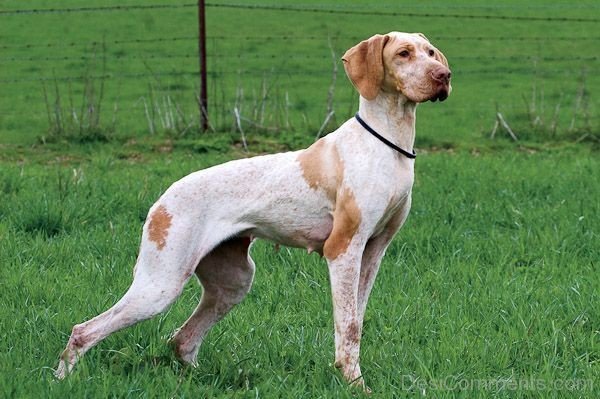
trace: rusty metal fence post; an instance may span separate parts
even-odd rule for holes
[[[199,101],[200,123],[200,127],[203,132],[208,131],[208,113],[207,90],[207,80],[206,57],[206,29],[205,6],[205,0],[198,0],[198,26],[199,30],[198,43],[199,52],[200,74],[200,92]]]

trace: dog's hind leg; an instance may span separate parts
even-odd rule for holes
[[[90,320],[74,326],[68,343],[60,358],[60,362],[55,374],[59,378],[63,378],[72,369],[78,358],[103,339],[112,333],[146,319],[150,318],[167,309],[180,294],[185,283],[193,273],[200,259],[222,240],[217,237],[211,238],[215,242],[207,242],[194,234],[196,224],[188,218],[172,216],[164,205],[156,205],[151,211],[144,227],[140,250],[134,271],[134,278],[130,287],[123,297],[110,309]],[[189,242],[199,242],[197,246]]]
[[[241,302],[248,292],[251,286],[254,274],[255,265],[248,252],[251,240],[246,237],[236,237],[220,244],[199,263],[195,272],[203,288],[203,293],[199,304],[191,316],[173,336],[172,341],[177,355],[183,362],[195,365],[197,353],[203,339],[211,327],[220,320],[237,304]]]
[[[74,326],[68,343],[60,358],[59,366],[55,373],[58,378],[64,378],[67,373],[71,371],[78,358],[103,339],[112,333],[146,319],[150,318],[163,311],[180,295],[185,280],[177,277],[157,283],[152,277],[138,272],[131,286],[122,298],[112,307],[103,313],[86,322]]]

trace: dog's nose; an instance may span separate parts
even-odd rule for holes
[[[431,74],[432,78],[437,81],[443,83],[448,84],[450,80],[451,76],[451,72],[448,68],[441,66],[432,71]]]

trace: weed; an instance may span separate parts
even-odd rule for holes
[[[570,93],[561,92],[549,99],[545,92],[544,87],[534,80],[529,98],[523,94],[522,99],[524,111],[505,115],[499,112],[501,107],[497,105],[497,120],[491,135],[493,139],[497,129],[500,125],[513,140],[521,139],[529,141],[546,142],[554,142],[563,141],[600,143],[600,126],[594,125],[590,110],[590,92],[587,87],[585,70],[582,72],[578,81],[578,86],[575,93]]]
[[[294,130],[289,119],[289,106],[290,108],[289,95],[287,92],[282,96],[277,79],[274,79],[272,74],[264,74],[260,83],[259,87],[252,88],[250,97],[248,96],[243,86],[236,87],[236,91],[235,100],[232,109],[234,117],[234,124],[239,131],[243,123],[247,125],[245,130],[256,132],[280,132],[283,125],[290,130]]]
[[[93,50],[94,56],[87,64],[83,78],[83,84],[81,88],[81,100],[76,103],[72,81],[67,82],[65,99],[65,88],[60,85],[56,76],[53,80],[52,92],[47,88],[45,80],[42,84],[43,93],[48,121],[48,133],[40,138],[41,143],[54,142],[62,140],[80,142],[108,141],[115,129],[116,119],[118,109],[115,102],[112,121],[109,125],[104,125],[101,120],[102,109],[105,89],[105,82],[107,78],[106,65],[106,48],[102,45],[102,54],[100,75],[95,75],[96,63],[96,45]]]
[[[27,212],[23,213],[20,225],[20,230],[29,233],[39,233],[48,238],[53,237],[64,231],[68,231],[67,221],[60,205],[61,204],[51,203],[47,196],[43,196],[41,202],[33,203],[36,204],[27,208]]]
[[[17,174],[18,173],[2,173],[0,183],[0,193],[7,195],[18,194],[21,189],[23,185],[22,177],[22,168],[21,173]]]
[[[153,135],[158,133],[173,137],[181,137],[186,135],[193,131],[198,131],[198,124],[193,115],[186,115],[181,104],[176,101],[169,92],[161,93],[157,93],[152,82],[148,86],[148,98],[144,97],[141,98],[143,105],[149,133]]]

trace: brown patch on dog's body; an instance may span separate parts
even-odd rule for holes
[[[320,139],[298,156],[298,160],[305,180],[311,189],[318,190],[322,190],[331,201],[335,201],[338,189],[343,179],[343,164],[336,147],[332,144],[326,143],[324,139]]]
[[[344,164],[335,146],[321,139],[299,155],[298,159],[305,180],[311,189],[323,191],[334,204],[333,219],[333,227],[331,233],[325,241],[323,248],[323,255],[329,260],[333,260],[346,251],[360,224],[361,214],[352,191],[348,188],[342,186],[344,175]]]
[[[335,209],[333,215],[333,228],[331,233],[325,242],[323,250],[324,256],[329,260],[333,260],[342,254],[345,253],[352,239],[356,233],[360,225],[361,219],[361,213],[353,193],[349,188],[342,188],[338,194]]]
[[[166,210],[165,206],[161,205],[151,214],[150,221],[148,227],[149,240],[155,243],[160,251],[165,247],[167,238],[169,231],[170,226],[171,228],[172,216]]]

